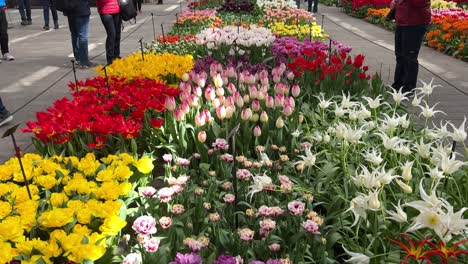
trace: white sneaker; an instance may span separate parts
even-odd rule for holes
[[[3,55],[3,59],[7,61],[12,61],[16,59],[11,55],[12,54],[6,53],[4,54]]]

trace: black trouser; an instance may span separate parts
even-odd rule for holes
[[[1,50],[2,54],[9,53],[8,42],[8,35],[7,31],[8,27],[8,24],[5,11],[3,8],[0,8],[0,42]]]
[[[397,26],[395,34],[395,48],[396,64],[394,78],[394,82],[391,86],[398,90],[402,87],[404,92],[410,91],[416,87],[419,66],[418,61],[418,56],[423,39],[427,29],[428,25],[416,25],[414,26]]]
[[[310,12],[312,11],[313,13],[317,13],[318,9],[318,6],[319,0],[308,0],[308,11]],[[313,7],[313,11],[312,8],[312,2],[314,3]]]
[[[120,51],[121,29],[121,19],[120,14],[100,14],[101,20],[105,28],[107,34],[106,45],[106,55],[107,63],[110,64],[114,61],[113,60],[120,57]]]
[[[133,0],[133,2],[137,11],[141,11],[142,4],[142,0]]]

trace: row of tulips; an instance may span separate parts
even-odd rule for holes
[[[169,34],[146,46],[144,51],[119,60],[107,67],[107,81],[103,76],[70,85],[74,92],[72,98],[60,100],[46,112],[38,114],[38,121],[29,123],[29,131],[36,135],[37,150],[44,154],[60,153],[66,157],[53,156],[52,161],[64,165],[39,170],[41,157],[27,165],[27,174],[40,173],[39,180],[30,179],[32,184],[40,186],[36,198],[40,205],[48,203],[51,191],[65,192],[67,200],[59,204],[59,209],[76,208],[92,210],[90,223],[84,221],[80,210],[69,211],[66,225],[47,229],[38,221],[38,228],[17,231],[31,239],[37,237],[63,248],[53,255],[39,247],[44,244],[28,244],[30,255],[20,253],[26,247],[12,239],[4,240],[5,262],[13,259],[25,262],[124,263],[173,263],[177,264],[226,263],[394,263],[411,258],[442,263],[464,259],[468,221],[464,217],[467,189],[465,164],[452,149],[452,140],[463,145],[466,139],[465,122],[458,128],[446,122],[434,128],[416,126],[405,105],[411,105],[426,124],[439,112],[427,103],[435,85],[425,83],[411,101],[401,92],[384,93],[378,75],[369,74],[362,55],[350,56],[351,47],[335,42],[329,45],[292,31],[285,37],[272,34],[270,28],[260,26],[260,16],[250,16],[254,25],[217,27],[211,22],[202,26],[209,27],[191,35],[186,22],[175,27]],[[24,187],[15,159],[0,167],[0,177],[7,185],[18,184]],[[259,13],[271,8],[294,14],[295,1],[266,0],[257,2]],[[120,207],[112,212],[114,217],[106,222],[97,209],[86,203],[91,200],[119,202]],[[222,3],[211,0],[195,2],[196,9],[186,13],[211,14],[220,9]],[[285,26],[304,25],[305,21],[284,19]],[[43,220],[43,207],[39,205],[36,216]],[[0,224],[10,224],[9,217],[0,219]],[[51,174],[55,176],[56,185],[51,186]],[[177,51],[178,56],[165,51]]]

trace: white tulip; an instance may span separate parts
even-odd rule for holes
[[[419,116],[423,115],[426,119],[431,118],[432,118],[435,114],[440,113],[446,114],[443,111],[439,110],[434,110],[434,109],[438,103],[435,104],[432,108],[427,105],[427,102],[424,102],[425,106],[419,106],[419,107],[421,110],[421,112]]]
[[[343,247],[343,248],[347,254],[351,256],[351,258],[344,261],[347,262],[357,264],[368,264],[370,263],[370,259],[368,256],[361,253],[356,253],[348,251],[347,249]]]
[[[412,178],[412,174],[411,172],[414,161],[408,162],[408,161],[403,164],[402,167],[402,178],[407,181],[411,180]]]
[[[466,117],[465,117],[463,122],[458,129],[452,124],[450,124],[452,127],[453,131],[450,135],[454,141],[459,142],[463,142],[466,140],[467,136],[466,128],[465,125],[466,121]]]
[[[390,216],[386,218],[400,223],[404,223],[407,222],[407,215],[403,210],[400,204],[401,200],[398,201],[398,206],[392,205],[395,207],[396,211],[387,211],[387,212]]]
[[[406,96],[411,93],[409,92],[407,92],[403,93],[402,91],[403,87],[398,90],[398,91],[392,88],[392,91],[394,92],[387,92],[392,95],[393,100],[397,106],[401,104],[402,101],[408,100],[408,98]]]
[[[405,193],[407,194],[412,193],[412,189],[411,186],[410,186],[406,184],[400,180],[397,179],[396,181],[399,186],[404,192]]]

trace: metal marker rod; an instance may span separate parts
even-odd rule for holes
[[[73,59],[71,60],[73,72],[75,84],[75,88],[79,87],[78,86],[78,83],[76,73],[75,60]]]
[[[107,65],[105,65],[101,70],[105,71],[104,72],[105,79],[107,91],[108,92],[108,96],[110,96],[110,90],[108,78],[107,71]]]
[[[332,40],[333,39],[329,38],[329,48],[328,53],[329,51],[328,58],[328,63],[330,66],[331,61],[332,45]]]
[[[142,61],[145,61],[144,56],[144,52],[143,43],[142,39],[143,41],[143,37],[139,40],[141,51]]]
[[[29,198],[32,200],[32,197],[31,192],[29,188],[29,184],[27,180],[27,179],[22,162],[21,157],[21,155],[19,147],[17,145],[16,140],[14,136],[14,133],[12,133],[11,136],[13,144],[15,149],[16,155],[18,159],[20,167],[23,177],[25,183]]]
[[[163,23],[161,23],[161,29],[163,38],[165,38],[164,27]]]
[[[156,40],[155,23],[154,25],[154,15],[155,14],[151,13],[152,24],[153,34],[153,40]]]

